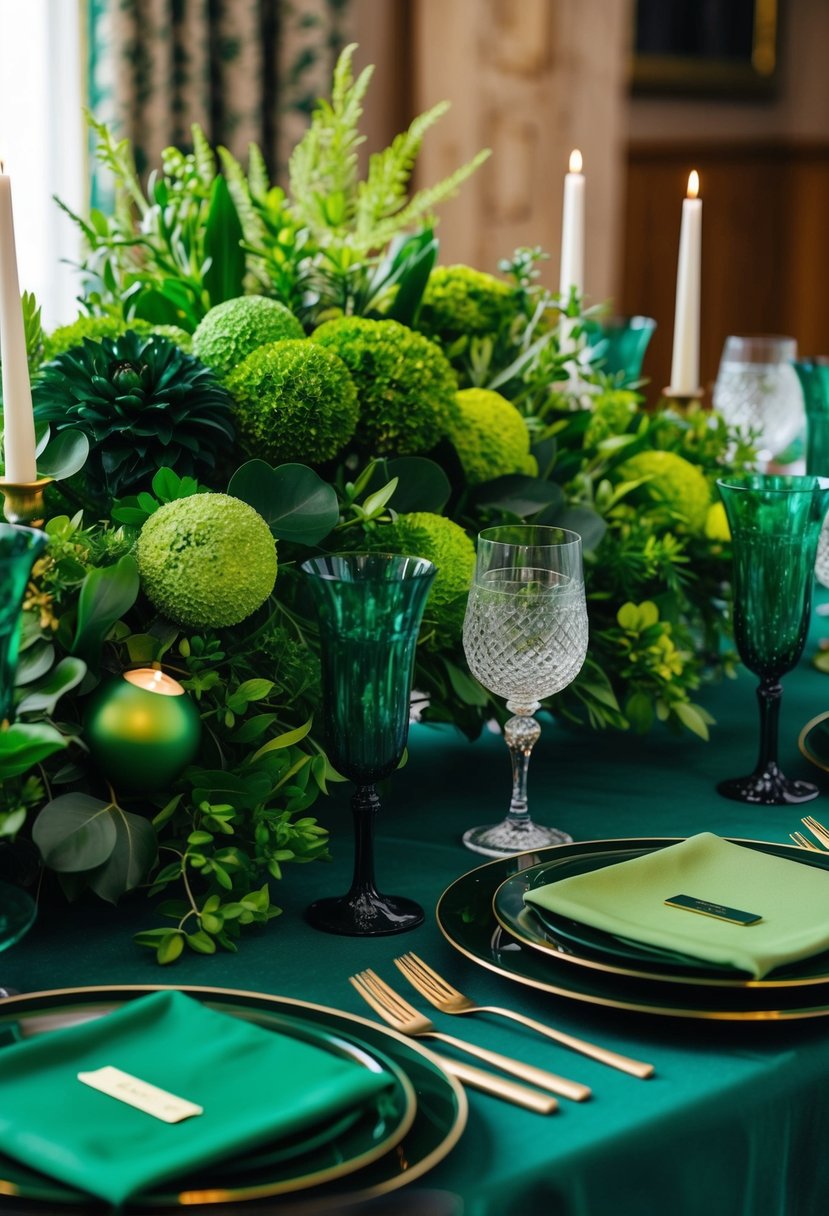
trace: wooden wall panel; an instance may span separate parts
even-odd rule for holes
[[[669,381],[671,356],[678,241],[681,207],[690,168],[699,169],[704,203],[701,330],[701,382],[710,392],[726,335],[736,333],[787,333],[796,337],[802,354],[829,354],[829,145],[797,146],[781,144],[705,144],[635,145],[629,148],[621,279],[616,311],[652,315],[659,323],[642,372],[651,379],[650,398]]]

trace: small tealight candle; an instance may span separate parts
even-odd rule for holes
[[[84,721],[84,735],[94,764],[122,796],[155,792],[171,784],[197,755],[201,733],[201,719],[197,708],[180,683],[159,669],[139,667],[102,684],[90,698]]]

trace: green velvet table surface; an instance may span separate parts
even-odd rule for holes
[[[351,876],[351,823],[345,795],[313,808],[331,830],[334,863],[288,867],[274,894],[285,914],[265,929],[247,932],[236,955],[186,956],[167,969],[131,943],[131,932],[152,923],[141,895],[116,910],[97,902],[44,914],[28,936],[0,959],[1,981],[22,991],[114,983],[190,984],[254,990],[305,999],[366,1016],[367,1009],[347,980],[352,972],[370,966],[424,1007],[392,965],[395,955],[413,949],[475,999],[507,1006],[656,1065],[654,1079],[638,1081],[490,1016],[435,1017],[441,1029],[588,1083],[594,1098],[583,1104],[567,1102],[551,1118],[531,1114],[471,1091],[468,1129],[451,1155],[411,1189],[381,1202],[376,1212],[450,1212],[471,1216],[656,1216],[815,1216],[829,1205],[829,1094],[829,1019],[753,1024],[674,1019],[591,1006],[530,989],[492,973],[457,953],[436,928],[433,908],[451,881],[486,860],[465,851],[459,840],[465,828],[503,816],[511,784],[506,746],[491,732],[472,744],[450,727],[413,727],[408,764],[389,783],[378,822],[377,867],[380,888],[419,899],[428,912],[425,925],[400,937],[365,939],[327,937],[305,924],[302,909],[315,897],[344,892]],[[745,673],[699,695],[717,718],[710,742],[657,730],[647,737],[571,731],[546,719],[530,768],[530,807],[537,820],[568,829],[575,839],[689,835],[700,831],[786,843],[806,812],[829,823],[826,783],[818,800],[803,808],[755,808],[721,798],[715,782],[752,770],[758,740],[754,678]],[[817,617],[801,668],[784,679],[779,758],[787,775],[822,779],[797,751],[797,735],[803,723],[829,707],[829,678],[808,666],[819,635],[829,633],[827,618]]]

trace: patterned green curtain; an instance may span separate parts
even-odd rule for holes
[[[345,39],[343,25],[349,0],[88,0],[89,100],[92,113],[132,141],[140,172],[157,165],[166,146],[191,147],[191,124],[199,123],[213,144],[224,144],[238,157],[245,158],[250,141],[260,145],[273,176],[279,177],[316,97],[327,91],[332,67]],[[93,182],[93,205],[106,205],[105,182]]]

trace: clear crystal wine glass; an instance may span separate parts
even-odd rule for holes
[[[476,571],[468,600],[463,633],[464,648],[470,669],[483,686],[504,699],[513,715],[504,726],[504,736],[512,759],[513,789],[508,813],[503,822],[469,829],[463,836],[464,845],[475,852],[497,857],[572,841],[566,832],[533,823],[527,807],[527,781],[530,753],[542,730],[534,717],[541,701],[568,686],[582,667],[587,650],[588,628],[580,535],[562,528],[517,524],[486,529],[478,535]]]
[[[734,428],[746,435],[752,432],[758,445],[758,465],[763,470],[773,458],[784,451],[805,429],[805,416],[803,396],[793,362],[797,356],[796,340],[790,337],[770,335],[736,336],[726,338],[713,392],[713,406]]]

